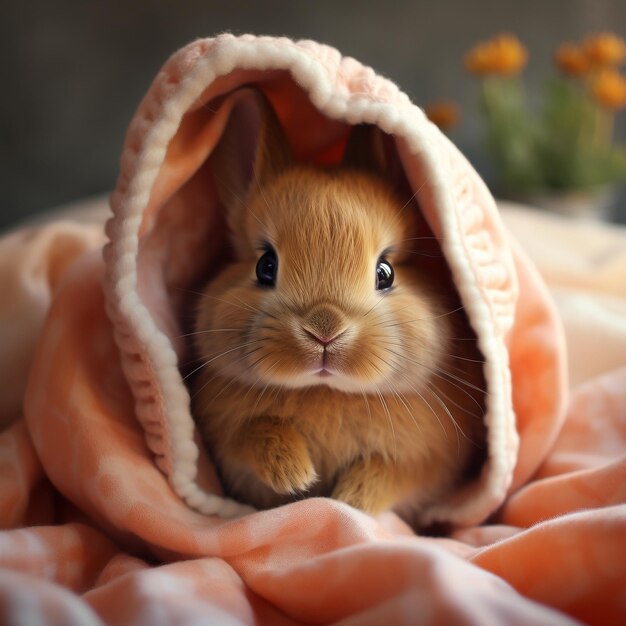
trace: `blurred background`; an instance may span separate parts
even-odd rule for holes
[[[463,57],[475,44],[503,31],[515,34],[529,51],[529,61],[523,76],[531,101],[553,71],[554,50],[561,42],[608,30],[626,36],[626,4],[625,0],[528,0],[522,3],[503,0],[374,1],[342,2],[327,0],[290,1],[192,0],[176,3],[169,0],[32,0],[2,3],[0,14],[5,52],[1,66],[3,93],[0,103],[0,186],[2,193],[0,224],[1,229],[61,204],[110,191],[114,187],[125,130],[134,111],[158,69],[172,52],[194,39],[223,32],[286,35],[293,38],[310,38],[329,44],[371,66],[398,84],[420,106],[447,99],[459,105],[460,121],[448,133],[490,183],[494,174],[485,150],[484,125],[478,112],[479,81],[464,68]],[[614,133],[617,140],[626,143],[626,111],[616,115]],[[625,222],[623,191],[612,219]]]

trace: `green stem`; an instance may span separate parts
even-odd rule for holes
[[[596,107],[596,118],[594,142],[594,146],[598,152],[608,152],[612,146],[612,142],[614,123],[614,115],[611,111],[599,105]]]

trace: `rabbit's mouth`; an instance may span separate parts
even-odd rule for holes
[[[316,373],[318,377],[324,378],[333,376],[335,374],[331,370],[325,367],[320,368]]]

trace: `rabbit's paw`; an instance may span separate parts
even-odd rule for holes
[[[293,426],[283,420],[276,418],[259,418],[249,427],[248,440],[253,447],[251,460],[258,477],[275,491],[281,494],[293,494],[306,490],[318,480],[318,476],[312,463],[304,438]]]
[[[367,461],[361,459],[355,462],[340,475],[332,494],[332,498],[342,501],[354,507],[371,514],[377,514],[389,506],[393,500],[392,489],[388,468],[384,461],[375,456]]]

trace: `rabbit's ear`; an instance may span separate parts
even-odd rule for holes
[[[387,147],[385,139],[385,135],[377,126],[366,124],[362,124],[352,127],[345,149],[342,165],[348,168],[353,168],[376,173],[384,176],[386,174],[388,167]]]
[[[395,143],[394,137],[382,131],[378,126],[367,124],[354,125],[350,130],[342,163],[343,168],[356,169],[375,174],[386,180],[400,197],[411,197],[413,193],[406,177]]]
[[[251,192],[269,182],[292,163],[291,149],[277,117],[268,101],[260,91],[250,88],[246,88],[237,93],[238,101],[234,106],[222,136],[211,156],[211,165],[217,192],[228,213],[228,220],[231,225],[240,225],[242,214],[247,198]]]

